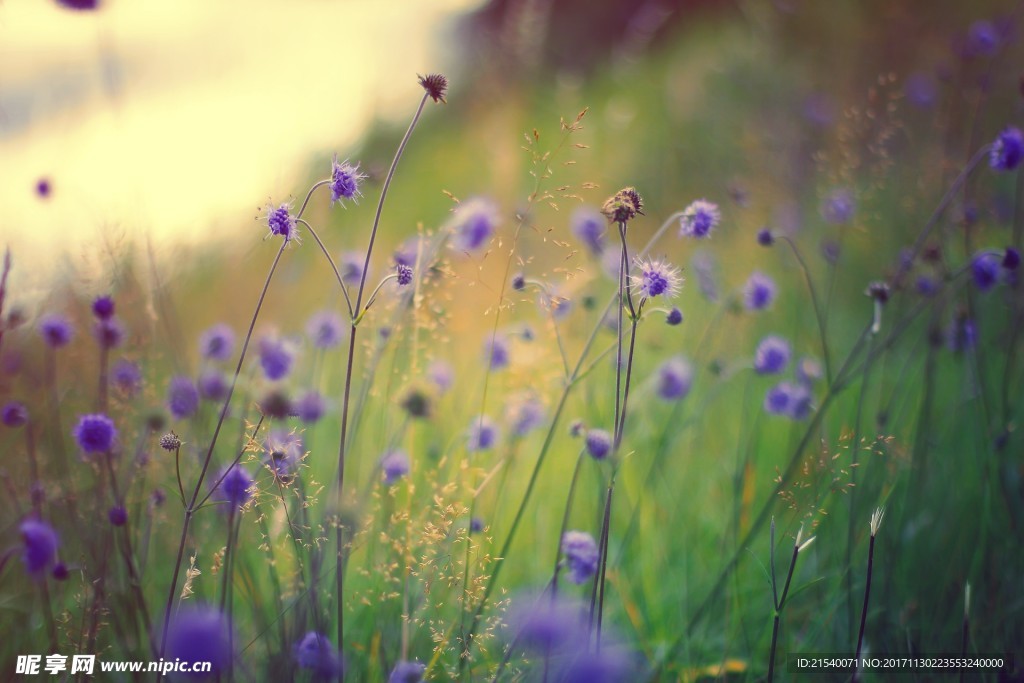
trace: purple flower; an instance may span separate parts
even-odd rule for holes
[[[593,255],[600,255],[604,249],[606,226],[605,218],[597,209],[587,206],[576,208],[570,219],[570,228],[573,235],[588,248]]]
[[[467,432],[467,449],[471,452],[486,450],[493,448],[499,437],[498,428],[490,418],[486,416],[474,417]]]
[[[721,216],[718,206],[711,202],[701,199],[693,202],[685,209],[680,220],[680,236],[687,236],[700,239],[708,237],[720,221]]]
[[[228,621],[220,611],[208,606],[181,607],[172,621],[167,631],[165,659],[169,661],[177,659],[185,663],[210,662],[212,674],[219,674],[227,668],[232,659],[230,629]]]
[[[358,284],[362,277],[365,261],[365,255],[358,251],[350,251],[341,252],[338,264],[339,272],[344,283],[350,285]]]
[[[560,651],[568,647],[576,647],[581,645],[581,638],[586,638],[586,631],[581,628],[580,613],[577,605],[569,602],[564,598],[552,599],[547,594],[539,598],[516,601],[509,611],[509,623],[525,647],[537,653],[551,653]]]
[[[1003,130],[997,137],[991,146],[990,157],[990,166],[997,171],[1007,171],[1014,170],[1019,165],[1024,157],[1024,134],[1019,128],[1011,126]]]
[[[306,333],[314,347],[324,349],[336,348],[343,340],[343,321],[340,315],[331,310],[325,310],[313,314],[306,323]]]
[[[573,583],[582,584],[596,573],[599,559],[599,552],[594,538],[588,533],[581,531],[568,531],[562,536],[561,549],[566,559],[566,563],[570,571],[569,578]]]
[[[96,298],[93,302],[92,306],[92,310],[97,319],[102,320],[108,320],[114,315],[115,309],[114,299],[109,295],[105,295]]]
[[[416,262],[419,249],[419,241],[418,237],[413,237],[404,241],[393,253],[392,258],[395,263],[414,267]]]
[[[497,211],[493,203],[486,199],[480,198],[473,198],[460,205],[455,213],[455,234],[454,241],[456,248],[462,251],[469,252],[475,251],[486,245],[498,224],[498,216]]]
[[[996,53],[999,46],[999,35],[995,26],[990,20],[977,20],[968,28],[966,48],[969,56],[990,56]]]
[[[809,415],[811,406],[811,396],[809,388],[804,384],[795,384],[788,382],[781,382],[767,390],[764,405],[766,412],[796,420],[803,420]]]
[[[320,420],[324,415],[326,408],[325,400],[316,390],[309,390],[300,397],[293,407],[295,414],[299,419],[308,424],[312,424]]]
[[[1011,271],[1015,271],[1019,268],[1021,260],[1020,252],[1015,247],[1007,247],[1004,254],[1001,264],[1004,269]]]
[[[58,581],[64,581],[68,579],[70,575],[68,567],[62,562],[57,562],[51,571],[51,576]]]
[[[167,405],[173,417],[177,419],[184,419],[192,416],[198,411],[200,397],[197,389],[190,378],[183,376],[176,376],[169,381],[167,393]]]
[[[407,286],[412,283],[414,274],[412,267],[400,263],[396,265],[396,274],[397,284],[401,287]]]
[[[385,453],[380,460],[380,465],[383,475],[385,485],[391,486],[400,479],[408,474],[410,470],[410,461],[407,453],[401,450],[395,450]]]
[[[856,205],[852,192],[846,188],[838,188],[831,191],[824,199],[821,206],[821,215],[827,222],[838,225],[847,224],[852,220],[856,209]]]
[[[235,464],[224,474],[222,480],[218,477],[221,483],[217,487],[218,499],[229,504],[232,508],[241,509],[252,496],[251,489],[255,481],[241,464]]]
[[[360,181],[367,177],[359,172],[358,163],[354,166],[346,161],[339,163],[336,154],[332,162],[330,187],[331,193],[331,204],[338,202],[343,203],[343,199],[349,199],[355,202],[357,197],[362,195],[359,189]]]
[[[50,565],[55,561],[59,539],[54,529],[48,524],[42,521],[33,519],[27,519],[20,524],[19,529],[23,543],[22,559],[29,573],[35,575],[40,575]]]
[[[295,218],[291,213],[291,202],[287,202],[281,204],[276,207],[270,204],[267,205],[265,218],[271,235],[279,235],[283,237],[285,242],[294,241],[298,242],[298,235],[297,224]]]
[[[790,361],[791,351],[789,343],[782,337],[775,335],[769,335],[762,340],[756,349],[754,361],[754,368],[760,374],[776,374],[782,372]]]
[[[542,425],[546,417],[546,413],[543,403],[533,393],[527,393],[513,398],[506,409],[512,433],[518,437],[522,437]]]
[[[673,298],[678,293],[681,281],[678,269],[665,262],[651,259],[636,259],[635,264],[640,271],[640,275],[631,276],[632,284],[635,290],[644,298],[652,298],[663,295],[667,298]]]
[[[469,529],[470,533],[481,533],[484,529],[484,522],[482,518],[475,516],[470,519]]]
[[[603,460],[610,453],[612,446],[612,436],[608,431],[601,429],[587,429],[585,439],[585,444],[588,454],[596,460]]]
[[[388,683],[421,683],[423,675],[426,669],[426,665],[418,661],[398,661],[388,677]]]
[[[37,180],[35,188],[37,194],[42,200],[48,199],[52,191],[52,184],[49,178],[43,177]],[[93,0],[94,3],[97,0]]]
[[[937,87],[934,79],[928,74],[921,72],[917,72],[908,77],[905,84],[904,91],[907,98],[911,103],[920,108],[924,109],[929,108],[934,105],[937,95]]]
[[[116,527],[124,526],[127,524],[128,516],[127,510],[121,505],[115,505],[108,510],[108,520],[110,524]]]
[[[657,392],[660,398],[666,401],[674,401],[684,399],[688,394],[692,384],[693,370],[691,365],[683,356],[675,356],[665,361],[657,370]]]
[[[496,370],[503,369],[509,365],[509,340],[503,333],[496,333],[485,345],[485,356],[488,360],[490,370]]]
[[[627,654],[620,648],[611,648],[606,645],[598,652],[581,654],[572,659],[566,666],[560,679],[560,683],[627,683],[638,679],[639,673],[631,663]]]
[[[337,677],[342,672],[342,662],[335,648],[327,636],[310,630],[294,647],[294,657],[299,667],[311,670],[316,677],[330,679]]]
[[[427,369],[427,375],[432,383],[436,386],[439,391],[443,393],[450,389],[454,380],[454,371],[450,364],[442,360],[434,360]]]
[[[112,420],[104,414],[88,414],[80,416],[78,423],[72,431],[72,435],[81,450],[87,454],[104,453],[110,452],[113,448],[117,437],[117,430]]]
[[[933,277],[926,275],[922,275],[917,278],[915,285],[916,291],[923,296],[928,297],[934,296],[938,291],[938,285]]]
[[[683,322],[683,315],[680,309],[674,307],[670,310],[666,316],[666,323],[671,326],[677,326]]]
[[[99,0],[57,0],[60,5],[65,8],[76,11],[89,11],[98,9],[100,3]]]
[[[46,344],[55,349],[65,346],[71,341],[74,335],[74,329],[70,322],[64,317],[58,314],[48,314],[41,319],[39,324],[38,329]]]
[[[219,370],[212,368],[203,372],[198,379],[198,391],[202,398],[211,401],[222,401],[227,395],[229,388],[226,376]]]
[[[13,401],[4,405],[0,412],[0,420],[8,427],[14,428],[23,426],[29,420],[29,414],[24,404],[17,401]]]
[[[971,267],[972,277],[977,288],[982,291],[987,291],[993,288],[997,284],[1000,272],[1000,265],[1001,259],[996,254],[984,252],[976,255],[972,261]]]
[[[220,323],[208,328],[199,338],[199,351],[202,357],[210,360],[221,361],[226,361],[230,359],[233,353],[235,341],[235,335],[232,329],[224,323]]]
[[[755,271],[748,280],[744,288],[744,301],[745,305],[748,310],[765,310],[771,306],[776,296],[777,289],[774,281],[768,276],[759,271]]]
[[[120,359],[113,364],[110,373],[110,380],[111,384],[124,394],[130,397],[135,395],[141,387],[142,381],[142,377],[141,370],[138,364],[125,359]]]
[[[759,230],[757,234],[757,241],[759,245],[766,247],[773,245],[775,240],[773,233],[769,228],[765,227]]]
[[[116,317],[111,317],[98,320],[94,326],[93,331],[94,336],[98,343],[104,348],[109,349],[117,347],[122,343],[125,333],[124,327]]]
[[[286,484],[291,482],[296,472],[304,454],[304,445],[301,435],[280,430],[276,430],[269,433],[264,444],[266,456],[264,463],[276,477]]]
[[[264,337],[260,340],[259,351],[259,357],[261,366],[267,379],[274,381],[280,380],[289,374],[294,360],[294,354],[289,344],[284,339],[273,337]]]

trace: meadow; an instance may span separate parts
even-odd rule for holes
[[[748,2],[584,75],[529,72],[498,79],[501,64],[409,76],[399,127],[381,123],[357,150],[324,151],[292,196],[266,198],[253,221],[199,249],[104,242],[31,302],[12,286],[22,256],[8,250],[0,274],[0,475],[8,502],[0,510],[0,677],[12,680],[27,656],[67,655],[67,667],[52,674],[74,681],[69,656],[92,653],[100,661],[174,662],[169,678],[250,681],[660,681],[800,679],[786,660],[795,653],[1004,658],[1003,668],[967,672],[918,670],[917,679],[1015,680],[1024,656],[1024,450],[1020,434],[1024,306],[1019,279],[1024,213],[1024,88],[1020,16],[995,3],[986,16],[946,2],[927,21],[901,3],[796,4]],[[885,680],[882,671],[848,669],[821,680]],[[100,673],[96,680],[155,680],[154,673]],[[186,671],[193,661],[211,662],[209,674]]]

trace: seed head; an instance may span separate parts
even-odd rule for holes
[[[870,533],[872,537],[876,536],[884,517],[884,507],[877,507],[871,516],[870,523]]]
[[[890,289],[888,284],[883,281],[876,281],[870,283],[865,291],[865,295],[868,296],[880,304],[884,304],[888,302],[890,295]]]
[[[641,198],[634,187],[626,187],[619,191],[605,202],[601,211],[609,221],[619,223],[626,223],[639,215],[643,215],[643,204]]]
[[[435,103],[439,102],[446,103],[445,97],[448,87],[448,80],[444,75],[437,73],[432,74],[419,75],[419,83]]]
[[[160,447],[168,452],[177,450],[181,447],[182,443],[178,435],[172,431],[165,434],[159,440]]]

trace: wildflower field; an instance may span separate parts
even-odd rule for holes
[[[352,149],[323,149],[308,162],[308,182],[250,202],[260,208],[199,246],[107,240],[68,258],[45,288],[18,288],[40,256],[8,248],[0,265],[0,631],[0,680],[157,680],[162,673],[100,670],[101,662],[157,662],[169,680],[268,681],[509,681],[886,680],[896,674],[876,662],[812,674],[796,669],[795,657],[918,659],[910,680],[1021,680],[1024,652],[1024,359],[1024,300],[1019,270],[1024,218],[1024,5],[1014,3],[746,2],[663,5],[688,18],[629,14],[620,33],[582,68],[563,61],[587,44],[563,8],[504,29],[514,36],[546,19],[549,33],[535,60],[479,46],[389,87],[404,103]],[[62,201],[59,162],[25,192],[42,205]],[[0,207],[0,248],[20,228]],[[74,655],[96,655],[95,671],[73,670]]]

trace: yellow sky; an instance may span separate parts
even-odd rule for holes
[[[81,253],[101,235],[152,236],[160,245],[171,239],[188,244],[203,240],[210,232],[233,230],[271,198],[282,199],[295,190],[313,155],[345,154],[374,116],[386,116],[393,107],[402,119],[419,96],[416,74],[445,68],[447,59],[438,36],[453,15],[480,3],[469,0],[109,0],[103,12],[86,14],[61,11],[52,0],[5,0],[0,3],[0,245],[10,244],[22,266],[32,263],[34,276],[21,284],[37,286],[55,266],[43,267],[60,248]],[[46,176],[53,182],[53,196],[43,203],[33,192],[37,179]]]

